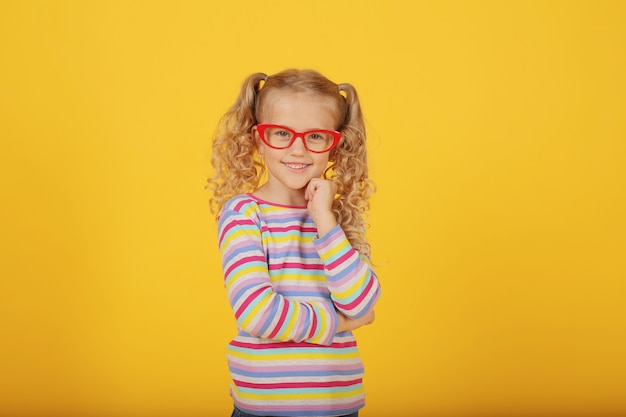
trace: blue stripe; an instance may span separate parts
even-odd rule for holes
[[[239,318],[239,320],[241,320],[248,316],[250,313],[259,303],[263,301],[264,296],[263,295],[271,291],[271,289],[269,288],[265,288],[262,292],[256,295],[256,296],[250,303],[242,313]]]
[[[321,293],[318,291],[287,291],[279,289],[278,288],[277,292],[284,296],[291,297],[307,297],[311,298],[314,297],[319,299],[319,301],[331,301],[330,292],[326,293]]]
[[[239,226],[238,227],[234,227],[227,231],[223,233],[221,238],[222,248],[226,241],[230,240],[231,236],[235,235],[235,238],[231,242],[231,244],[238,242],[242,237],[241,235],[245,236],[248,235],[253,235],[255,230],[254,226],[246,228]],[[254,247],[258,247],[253,245],[252,245]],[[258,236],[258,228],[257,231]]]
[[[285,225],[303,225],[306,227],[314,227],[314,222],[305,215],[301,216],[296,216],[288,217],[280,219],[278,217],[274,218],[269,211],[267,212],[265,217],[266,223],[269,223],[273,225],[282,225],[281,227]]]
[[[265,323],[259,331],[259,334],[262,335],[264,334],[272,323],[272,319],[268,319],[274,317],[277,313],[279,307],[281,303],[277,302],[273,302],[275,303],[272,303],[272,307],[267,320],[265,320]]]
[[[237,293],[233,295],[233,299],[236,303],[239,300],[246,291],[257,286],[257,285],[253,283],[254,284],[250,284],[243,287]]]
[[[358,266],[358,262],[356,257],[354,261],[355,262],[352,262],[341,271],[331,271],[333,272],[330,278],[333,281],[338,281],[346,276],[346,275],[350,274],[354,274],[354,268]]]
[[[243,254],[246,254],[250,252],[258,252],[261,248],[255,245],[248,245],[244,246],[241,246],[243,247],[237,249],[228,251],[227,256],[227,260],[229,260],[240,255],[245,256],[247,256]]]

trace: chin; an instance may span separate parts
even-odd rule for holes
[[[307,186],[310,180],[310,178],[303,181],[285,183],[286,187],[292,190],[304,190]]]
[[[307,183],[295,185],[290,185],[289,188],[291,188],[293,190],[302,191],[307,187],[308,183],[307,181]]]

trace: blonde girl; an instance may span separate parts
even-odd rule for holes
[[[335,84],[316,71],[291,69],[269,76],[260,72],[247,78],[235,103],[221,119],[214,138],[212,162],[216,173],[209,181],[212,208],[218,219],[218,239],[224,274],[224,283],[239,331],[227,348],[231,393],[234,403],[233,416],[356,416],[364,404],[363,369],[352,330],[374,321],[374,306],[380,294],[380,286],[370,261],[370,247],[365,236],[365,217],[374,185],[368,177],[364,123],[357,93],[351,84]]]

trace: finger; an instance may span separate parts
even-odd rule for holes
[[[319,188],[319,184],[317,181],[311,180],[308,185],[306,189],[306,193],[308,193],[309,197],[309,199],[312,199],[316,192]]]
[[[311,179],[307,187],[307,189],[311,191],[312,192],[318,189],[319,187],[319,183],[318,179],[314,178],[315,179]]]

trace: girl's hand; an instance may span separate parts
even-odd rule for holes
[[[338,312],[337,311],[338,321],[338,326],[336,332],[337,333],[354,330],[365,325],[368,325],[374,322],[375,316],[374,309],[364,316],[356,319],[351,319]]]
[[[315,178],[310,181],[305,190],[305,198],[307,201],[307,208],[312,216],[318,231],[318,235],[320,238],[337,225],[337,221],[332,210],[332,206],[335,196],[337,188],[336,184],[332,181],[320,178]]]

